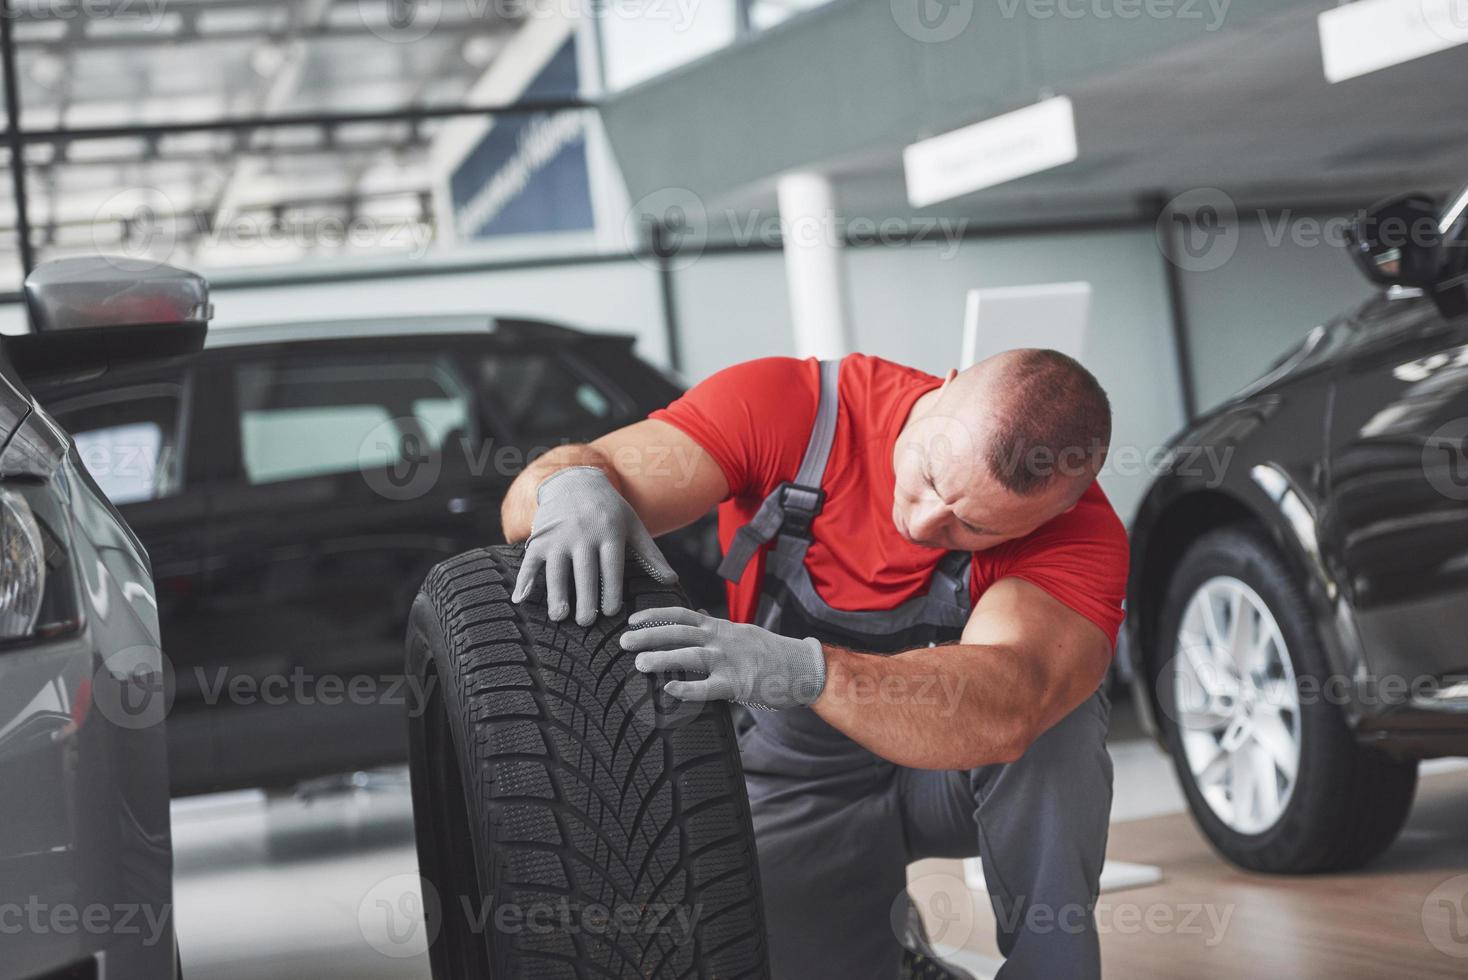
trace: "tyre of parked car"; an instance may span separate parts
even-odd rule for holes
[[[1311,872],[1355,867],[1375,857],[1396,838],[1412,804],[1419,766],[1415,759],[1397,759],[1356,739],[1329,691],[1330,668],[1315,633],[1301,585],[1264,534],[1257,528],[1244,524],[1216,529],[1192,543],[1181,562],[1161,610],[1161,636],[1173,644],[1156,684],[1169,722],[1166,733],[1171,758],[1191,808],[1206,835],[1223,854],[1246,869],[1274,872]]]

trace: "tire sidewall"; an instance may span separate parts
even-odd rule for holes
[[[458,680],[459,673],[452,648],[444,633],[438,606],[429,595],[420,594],[413,604],[410,615],[406,663],[407,674],[426,686],[431,675],[435,689],[419,688],[426,691],[424,710],[409,717],[410,739],[410,777],[415,815],[430,812],[434,809],[455,806],[467,807],[472,826],[488,828],[489,815],[484,813],[472,788],[478,784],[478,775],[472,771],[468,719]],[[426,728],[432,713],[427,707],[437,698],[447,721],[453,754],[465,796],[459,801],[439,799],[427,781]],[[445,954],[439,941],[446,929],[464,927],[464,922],[450,921],[470,912],[459,905],[459,896],[439,893],[437,900],[441,921],[437,930],[430,928],[430,959],[435,977],[452,975],[441,961]],[[484,834],[473,834],[473,857],[480,889],[478,912],[495,907],[494,884],[496,877]],[[422,879],[437,888],[431,876],[438,870],[429,854],[442,858],[439,852],[445,845],[430,828],[415,829]],[[488,945],[493,975],[508,975],[502,942]]]
[[[1270,610],[1279,628],[1297,683],[1308,676],[1312,692],[1322,691],[1330,671],[1302,589],[1265,535],[1250,528],[1224,528],[1204,535],[1188,549],[1168,590],[1159,624],[1159,665],[1153,677],[1168,748],[1192,814],[1210,839],[1231,859],[1247,867],[1263,868],[1271,864],[1271,856],[1296,847],[1302,835],[1313,833],[1314,817],[1335,784],[1341,758],[1355,747],[1341,708],[1319,696],[1300,699],[1300,753],[1295,786],[1277,822],[1258,834],[1244,834],[1228,826],[1213,811],[1195,783],[1175,720],[1175,690],[1173,674],[1180,623],[1189,600],[1205,582],[1219,576],[1231,576],[1250,586]]]

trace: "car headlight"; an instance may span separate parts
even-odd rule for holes
[[[16,639],[30,635],[39,617],[45,591],[46,573],[45,552],[41,529],[24,497],[0,487],[0,639]]]
[[[0,487],[0,643],[39,637],[49,637],[73,630],[79,625],[76,600],[69,571],[64,503],[55,499],[44,483],[15,483]]]

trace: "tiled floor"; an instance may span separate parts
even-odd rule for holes
[[[411,810],[404,773],[395,772],[305,798],[245,793],[178,801],[174,808],[177,922],[185,973],[189,980],[390,980],[413,980],[429,976],[412,885],[416,874]],[[1206,901],[1234,911],[1223,939],[1212,947],[1192,932],[1152,935],[1114,930],[1104,940],[1110,975],[1132,977],[1181,975],[1173,967],[1189,962],[1189,979],[1260,975],[1251,966],[1271,955],[1275,976],[1468,975],[1468,958],[1453,961],[1426,944],[1419,910],[1434,885],[1468,870],[1468,774],[1450,773],[1428,779],[1408,832],[1386,860],[1365,874],[1323,879],[1273,879],[1238,874],[1217,860],[1192,828],[1165,756],[1130,730],[1122,707],[1112,750],[1117,774],[1111,855],[1124,860],[1163,866],[1164,880],[1158,885],[1115,894],[1122,905],[1167,908]],[[913,874],[965,895],[973,911],[962,937],[950,930],[944,939],[980,975],[995,964],[986,899],[964,892],[957,863],[926,862],[914,866]],[[1364,924],[1373,926],[1367,941],[1387,944],[1381,948],[1424,954],[1420,973],[1371,974],[1373,961],[1340,954]],[[1462,767],[1437,763],[1434,772]]]

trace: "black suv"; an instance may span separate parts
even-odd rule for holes
[[[310,777],[407,760],[405,714],[422,700],[402,679],[402,640],[409,606],[429,567],[466,550],[502,541],[499,510],[504,491],[530,457],[567,441],[585,441],[643,416],[680,394],[679,387],[633,354],[630,336],[585,333],[546,323],[484,317],[438,317],[275,325],[213,331],[207,349],[190,363],[60,379],[33,386],[40,401],[72,434],[84,463],[143,541],[153,560],[165,646],[176,692],[168,724],[171,779],[175,796],[249,786],[285,786]],[[661,542],[691,592],[712,609],[722,602],[711,521]]]
[[[1419,758],[1468,754],[1468,479],[1468,195],[1467,188],[1443,208],[1421,195],[1399,196],[1359,216],[1349,239],[1356,262],[1383,293],[1359,309],[1315,329],[1258,382],[1211,411],[1173,441],[1169,465],[1148,492],[1133,523],[1127,630],[1139,657],[1137,703],[1170,752],[1195,817],[1221,853],[1244,867],[1275,872],[1306,872],[1351,867],[1369,860],[1394,840],[1412,803]]]

